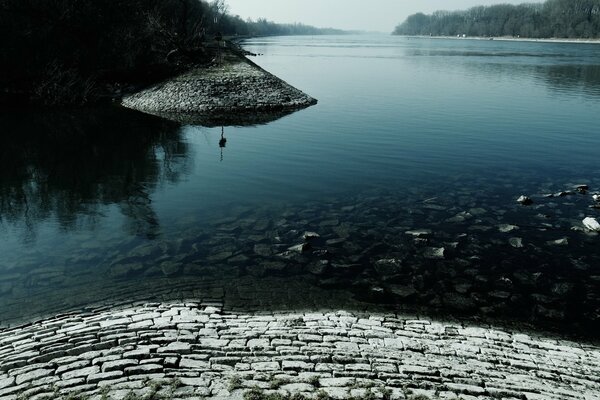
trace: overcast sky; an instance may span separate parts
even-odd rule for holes
[[[226,0],[229,5],[231,13],[239,15],[244,19],[249,18],[257,19],[262,17],[276,22],[287,23],[299,22],[320,27],[331,27],[352,30],[373,30],[385,32],[390,32],[408,16],[417,12],[430,13],[437,10],[451,10],[464,9],[478,5],[487,5],[505,3],[520,4],[526,2],[538,2],[542,0]]]

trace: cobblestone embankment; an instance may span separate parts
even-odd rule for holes
[[[268,393],[276,391],[284,395],[299,393],[307,397],[331,398],[452,399],[536,399],[600,399],[600,347],[547,337],[510,332],[492,327],[479,327],[387,313],[314,312],[257,313],[225,311],[220,303],[201,303],[191,301],[176,303],[149,303],[60,316],[0,332],[0,399],[40,399],[71,398],[114,399],[155,394],[170,398],[241,398],[253,387]]]
[[[122,105],[129,108],[182,122],[190,122],[217,125],[233,122],[240,124],[252,124],[275,119],[281,115],[316,104],[316,100],[259,67],[246,58],[229,53],[221,64],[196,69],[136,93],[123,98]]]

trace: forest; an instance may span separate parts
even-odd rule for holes
[[[245,20],[229,13],[226,1],[181,0],[0,0],[0,105],[9,106],[34,104],[48,106],[80,105],[104,100],[128,87],[144,85],[165,78],[191,66],[211,62],[216,47],[215,38],[220,37],[340,33],[334,30],[316,28],[300,24],[278,24],[261,19],[257,21]]]
[[[465,11],[437,11],[430,15],[419,13],[410,16],[402,23],[396,27],[394,34],[399,35],[453,36],[462,35],[481,37],[498,37],[503,36],[529,38],[600,38],[600,0],[548,0],[543,3],[536,3],[516,5],[505,4],[473,7]]]

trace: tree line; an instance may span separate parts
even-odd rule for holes
[[[600,0],[548,0],[543,3],[537,3],[516,5],[504,4],[474,7],[464,11],[438,11],[428,15],[418,13],[410,16],[402,23],[395,28],[394,35],[417,35],[450,36],[463,35],[483,37],[504,36],[536,38],[600,38]]]
[[[301,24],[281,25],[261,19],[257,21],[246,20],[230,14],[224,0],[207,1],[203,0],[0,0],[0,105],[29,104],[60,105],[78,105],[100,100],[130,85],[143,85],[162,79],[190,66],[209,62],[214,57],[215,37],[228,36],[286,35],[333,33],[329,30],[322,30]]]

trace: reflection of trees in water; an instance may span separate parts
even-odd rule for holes
[[[551,88],[560,91],[579,89],[583,90],[587,94],[600,95],[600,65],[552,65],[550,66],[537,67],[536,71],[547,84]]]
[[[456,64],[461,68],[466,68],[471,76],[474,73],[485,76],[491,75],[495,78],[504,77],[511,79],[518,78],[535,79],[551,90],[561,92],[575,92],[593,96],[600,96],[600,65],[596,64],[523,64],[508,62],[472,62]],[[448,64],[443,64],[444,68],[448,68]]]
[[[36,224],[50,218],[55,218],[63,230],[74,229],[78,223],[97,224],[104,205],[117,204],[127,219],[127,229],[135,234],[153,237],[159,233],[158,219],[151,203],[151,192],[160,182],[176,182],[186,170],[187,148],[178,138],[178,125],[141,114],[115,109],[103,109],[71,113],[67,112],[41,113],[15,113],[0,116],[3,135],[0,140],[0,224],[23,225],[31,238],[35,237]]]

